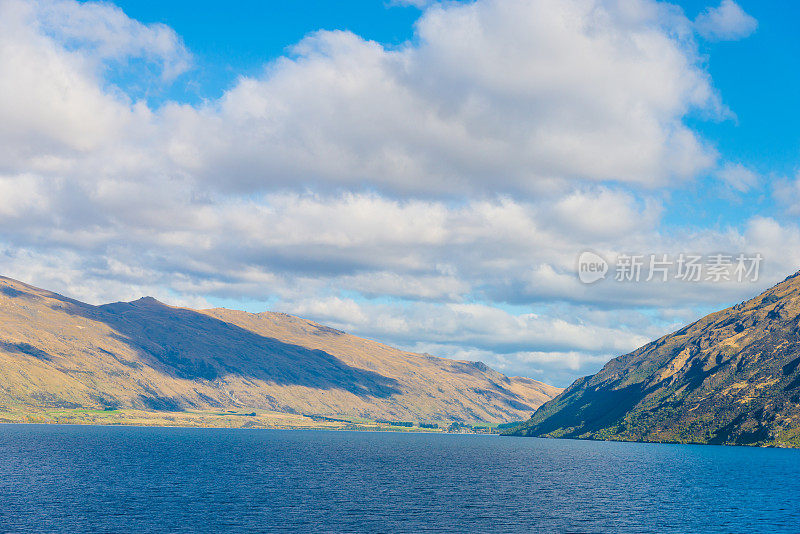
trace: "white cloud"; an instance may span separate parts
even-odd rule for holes
[[[800,266],[800,228],[795,224],[787,224],[783,225],[771,217],[758,216],[748,221],[743,238],[753,250],[764,251],[773,268],[777,268],[778,272],[782,272],[786,275],[796,272]]]
[[[387,340],[412,350],[466,359],[482,359],[492,361],[516,360],[516,369],[531,368],[526,363],[534,363],[551,369],[565,367],[574,371],[586,365],[600,362],[597,355],[617,354],[627,352],[651,340],[625,328],[590,325],[579,321],[528,314],[515,315],[490,306],[475,304],[458,304],[438,305],[418,303],[403,308],[382,304],[360,303],[347,299],[332,298],[280,304],[281,310],[303,316],[311,317],[344,330],[365,332],[376,338]],[[544,354],[571,354],[568,361],[552,361],[558,358],[545,358]]]
[[[717,41],[730,41],[742,39],[749,36],[756,30],[758,23],[756,19],[744,12],[740,6],[732,0],[723,0],[717,8],[708,8],[695,19],[695,27],[699,34],[707,39]]]
[[[748,191],[755,187],[759,181],[759,175],[750,169],[741,164],[726,163],[723,167],[718,170],[716,174],[719,179],[736,192],[743,193]]]
[[[360,273],[355,275],[343,277],[341,283],[343,287],[369,297],[376,297],[389,296],[410,299],[441,301],[460,301],[471,289],[470,284],[454,275],[423,274],[419,275],[386,271],[369,273]]]
[[[773,196],[777,202],[785,207],[787,213],[791,215],[800,215],[800,172],[792,179],[779,179],[775,181],[773,188]]]
[[[0,91],[4,95],[0,102],[0,154],[3,168],[23,171],[62,170],[70,166],[72,162],[62,159],[67,151],[92,151],[116,129],[116,124],[124,124],[126,111],[119,106],[117,99],[105,93],[85,56],[69,51],[56,44],[35,25],[32,6],[21,2],[5,1],[0,4]]]
[[[47,190],[47,184],[40,178],[29,175],[21,175],[13,177],[0,176],[0,222],[4,218],[12,219],[23,217],[27,218],[37,215],[41,215],[50,205],[50,196]]]
[[[578,376],[583,376],[595,373],[609,360],[617,354],[588,354],[584,352],[571,351],[557,352],[519,352],[503,354],[478,349],[460,348],[440,344],[420,343],[408,348],[416,352],[447,355],[447,357],[462,360],[481,361],[509,376],[526,376],[538,379],[546,379],[549,383],[561,387],[566,387]]]
[[[88,57],[102,61],[114,60],[118,61],[130,58],[143,58],[158,64],[164,80],[171,80],[186,71],[191,66],[191,56],[178,35],[166,25],[157,23],[145,25],[128,17],[119,7],[103,2],[78,2],[74,0],[36,0],[33,4],[37,23],[45,34],[53,36],[58,42],[64,43],[71,49],[77,48],[87,53]]]
[[[632,231],[655,227],[661,214],[662,210],[658,202],[651,198],[640,204],[633,195],[625,192],[600,189],[595,191],[577,191],[564,196],[555,203],[552,211],[553,215],[550,224],[576,234],[593,238],[620,236]]]

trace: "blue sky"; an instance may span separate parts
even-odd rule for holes
[[[560,385],[598,369],[605,361],[713,310],[751,296],[800,268],[800,190],[796,96],[800,82],[796,28],[800,6],[742,1],[664,3],[653,0],[477,0],[473,2],[160,2],[91,3],[68,0],[0,0],[0,77],[6,84],[0,115],[0,269],[4,274],[95,303],[152,295],[176,305],[286,311],[415,351],[485,362],[506,373],[526,375]],[[579,255],[587,249],[601,254],[613,268],[620,255],[759,253],[765,258],[757,279],[743,282],[686,281],[581,284],[575,273]]]

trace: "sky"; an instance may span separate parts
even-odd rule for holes
[[[625,0],[324,1],[280,2],[103,2],[0,0],[0,273],[95,304],[153,296],[172,305],[284,311],[416,352],[484,362],[506,374],[528,376],[560,386],[598,370],[605,362],[715,310],[751,297],[800,269],[800,153],[797,7],[794,3]],[[605,269],[603,277],[587,282],[581,270],[587,257]],[[688,257],[704,269],[696,280],[682,271]],[[639,262],[641,278],[624,268]],[[655,276],[654,261],[666,267]]]

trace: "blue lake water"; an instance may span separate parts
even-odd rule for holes
[[[0,532],[157,532],[211,531],[386,532],[514,532],[536,530],[554,532],[800,532],[800,450],[591,442],[471,435],[66,426],[0,425]]]

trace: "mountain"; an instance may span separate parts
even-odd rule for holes
[[[800,446],[800,272],[755,298],[711,315],[625,355],[612,360],[597,374],[577,380],[556,398],[540,407],[528,422],[508,432],[514,435],[587,439],[776,446]]]
[[[86,413],[134,410],[141,419],[147,412],[215,414],[251,412],[258,418],[311,418],[315,421],[419,421],[443,423],[493,424],[523,419],[562,390],[531,379],[506,377],[481,363],[451,360],[406,352],[283,313],[248,313],[224,309],[195,310],[169,306],[149,297],[134,301],[94,306],[0,276],[0,420],[25,420],[25,414],[51,414],[44,420],[86,422]],[[166,419],[183,425],[186,415],[176,415]],[[84,413],[84,419],[74,419],[75,411]],[[105,422],[107,418],[88,421]]]

